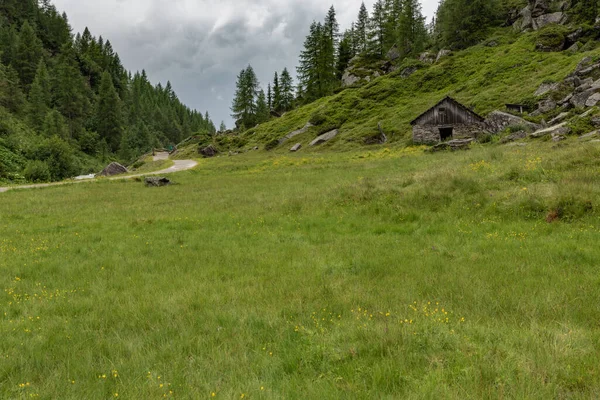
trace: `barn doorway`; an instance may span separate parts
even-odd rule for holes
[[[451,127],[447,128],[441,128],[439,129],[440,133],[440,137],[442,142],[446,141],[447,140],[452,139],[453,135],[453,128]]]

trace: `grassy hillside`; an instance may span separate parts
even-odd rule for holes
[[[503,109],[506,103],[533,102],[533,95],[541,83],[560,81],[573,70],[584,56],[600,57],[600,52],[591,41],[581,52],[541,52],[534,50],[538,42],[551,40],[557,34],[564,34],[563,28],[551,26],[543,31],[524,34],[513,33],[512,28],[500,29],[485,42],[441,60],[435,65],[422,64],[416,61],[407,61],[394,73],[377,79],[362,87],[346,89],[340,93],[288,113],[284,117],[259,126],[244,133],[238,140],[248,148],[264,145],[302,127],[309,121],[319,125],[278,148],[285,152],[295,143],[300,142],[306,145],[319,134],[335,128],[340,128],[340,136],[322,148],[342,149],[363,144],[365,139],[378,133],[377,125],[380,121],[384,130],[394,142],[409,143],[411,139],[410,121],[445,96],[450,95],[484,115],[496,109]],[[417,66],[419,70],[407,78],[400,76],[405,66]]]
[[[203,160],[197,169],[172,176],[177,185],[149,190],[139,181],[103,182],[0,194],[0,398],[124,399],[190,398],[259,399],[304,398],[477,398],[600,398],[598,239],[600,144],[570,139],[558,146],[548,142],[522,147],[477,145],[469,152],[426,155],[421,148],[386,148],[368,152],[281,155],[255,152],[235,157]],[[566,58],[555,74],[568,70],[575,59]],[[343,94],[341,98],[371,90],[366,87]]]

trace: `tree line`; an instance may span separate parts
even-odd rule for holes
[[[208,114],[204,115],[183,105],[173,90],[171,83],[152,85],[145,71],[132,74],[125,70],[118,55],[108,40],[93,36],[87,27],[83,33],[73,36],[66,13],[60,14],[50,0],[3,0],[0,4],[0,106],[12,116],[0,123],[0,145],[9,150],[20,163],[22,168],[29,166],[41,176],[38,180],[58,180],[99,165],[99,160],[117,159],[129,162],[153,148],[173,145],[197,132],[214,132],[215,128]],[[23,125],[32,145],[19,147],[9,138],[22,131]],[[7,168],[1,156],[8,151],[0,151],[0,179]]]

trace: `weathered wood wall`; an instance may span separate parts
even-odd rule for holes
[[[476,123],[481,121],[476,114],[470,112],[463,107],[449,99],[445,99],[440,103],[420,116],[417,120],[414,121],[414,125],[437,126],[444,126]]]

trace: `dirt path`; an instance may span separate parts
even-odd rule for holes
[[[168,168],[158,171],[131,175],[111,177],[106,179],[111,181],[154,175],[163,175],[188,170],[194,168],[198,163],[192,160],[173,160],[174,165]],[[27,185],[22,185],[6,187],[0,187],[0,193],[15,189],[25,189],[40,188],[70,184],[75,184],[87,182],[94,182],[98,179],[89,179],[85,180],[74,181],[76,180],[51,183]],[[154,161],[167,160],[169,159],[169,153],[157,153],[153,158]]]

